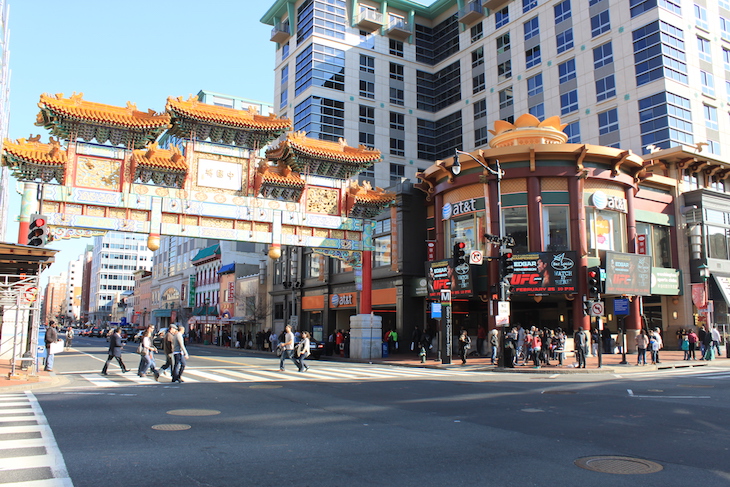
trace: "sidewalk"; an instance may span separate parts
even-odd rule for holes
[[[14,392],[49,387],[58,383],[59,381],[53,373],[46,372],[41,369],[37,375],[32,375],[32,368],[23,371],[20,367],[19,362],[16,362],[15,376],[11,377],[11,367],[10,360],[0,360],[0,393]]]

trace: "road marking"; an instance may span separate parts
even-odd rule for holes
[[[682,399],[708,399],[712,396],[682,396],[660,395],[635,395],[631,389],[627,389],[629,397],[640,398],[659,398]]]
[[[196,370],[186,370],[185,373],[187,374],[186,377],[190,375],[195,375],[193,376],[205,378],[217,382],[236,382],[236,380],[231,378],[213,374],[207,372]]]

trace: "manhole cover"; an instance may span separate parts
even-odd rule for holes
[[[153,425],[151,429],[162,431],[181,431],[190,429],[191,427],[190,425],[182,424],[159,424],[157,425]]]
[[[265,384],[262,384],[258,385],[253,385],[249,386],[249,388],[256,389],[272,389],[279,388],[283,387],[279,385]]]
[[[210,416],[220,414],[220,411],[215,410],[203,409],[179,409],[175,410],[171,410],[167,412],[167,414],[181,416]]]
[[[638,458],[615,456],[593,456],[591,457],[585,457],[575,460],[575,464],[580,467],[589,470],[597,472],[615,474],[644,474],[655,473],[663,470],[663,467],[658,463]]]

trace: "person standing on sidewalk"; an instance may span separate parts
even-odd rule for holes
[[[575,351],[576,357],[578,361],[578,368],[586,368],[587,342],[587,337],[585,331],[580,327],[576,332],[574,338]]]
[[[58,337],[58,333],[56,327],[55,322],[51,320],[45,334],[44,340],[46,348],[47,357],[45,366],[44,371],[52,371],[54,363],[54,355],[51,349],[51,345],[57,341]]]
[[[462,361],[462,365],[465,365],[467,362],[466,357],[469,350],[471,346],[471,340],[466,331],[468,330],[462,329],[458,338],[458,350],[459,356]]]
[[[697,342],[698,342],[698,337],[694,330],[691,329],[686,335],[686,339],[688,343],[688,348],[685,360],[695,360],[696,358],[695,354]]]
[[[178,332],[178,328],[176,324],[172,324],[168,329],[163,340],[162,344],[163,352],[166,356],[166,361],[160,369],[160,373],[164,374],[168,374],[168,369],[172,370],[174,366],[174,346],[175,336]]]
[[[294,345],[294,334],[292,333],[292,329],[290,325],[286,325],[284,333],[284,340],[278,345],[281,349],[280,366],[280,371],[284,371],[284,361],[288,358],[292,360],[294,364],[298,366],[296,359],[293,355]]]
[[[124,374],[128,371],[121,357],[122,351],[124,344],[120,334],[121,328],[117,326],[109,338],[108,357],[101,372],[101,375],[107,375],[108,366],[112,359],[115,357]]]
[[[639,334],[635,337],[635,341],[637,349],[637,365],[646,365],[646,350],[649,343],[649,338],[647,337],[646,330],[642,329]]]
[[[499,332],[496,328],[491,330],[489,334],[489,342],[491,349],[491,365],[497,365],[498,354],[499,338]]]
[[[138,377],[145,377],[148,369],[152,370],[156,381],[158,381],[160,375],[156,367],[154,358],[154,354],[157,350],[152,343],[152,333],[148,330],[143,334],[142,345],[143,354],[141,357],[140,364],[138,368]]]
[[[186,361],[189,357],[187,350],[184,343],[184,334],[185,328],[179,325],[177,333],[174,335],[173,344],[174,365],[172,373],[172,382],[183,383],[182,376],[183,372],[186,366]]]

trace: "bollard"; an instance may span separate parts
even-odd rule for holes
[[[419,356],[421,359],[421,363],[426,363],[426,351],[424,347],[421,347],[419,352]]]

